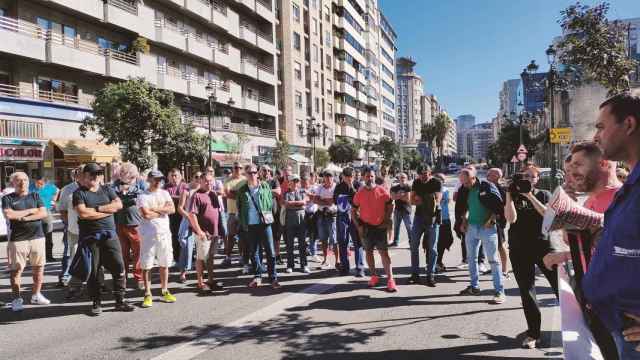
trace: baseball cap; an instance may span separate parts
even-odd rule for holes
[[[164,178],[164,176],[161,171],[157,170],[151,170],[148,175],[148,178]]]
[[[323,170],[321,175],[323,176],[321,177],[333,176],[333,174],[330,170],[326,169],[324,170]]]
[[[101,166],[96,163],[91,162],[93,163],[88,163],[83,167],[82,172],[84,173],[99,174],[103,174],[104,170]]]
[[[291,181],[300,181],[300,176],[296,174],[292,174],[288,176],[288,180]]]

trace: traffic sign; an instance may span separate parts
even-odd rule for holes
[[[512,163],[516,163],[519,161],[515,158],[517,157],[514,155],[511,160]]]
[[[550,143],[557,144],[567,144],[571,143],[572,136],[572,132],[571,128],[553,128],[551,129],[550,130]]]
[[[520,145],[520,146],[517,151],[518,154],[522,153],[527,154],[528,152],[525,146],[524,145]]]

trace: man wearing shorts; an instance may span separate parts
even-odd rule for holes
[[[224,266],[229,266],[232,264],[231,260],[232,250],[238,236],[238,245],[241,256],[241,262],[243,265],[243,274],[249,273],[249,254],[245,242],[240,236],[240,230],[238,220],[238,211],[236,199],[237,190],[246,180],[241,173],[242,167],[239,162],[234,162],[231,175],[224,183],[224,195],[227,202],[228,222],[227,228],[228,232],[226,237],[225,250],[225,258],[222,264]]]
[[[164,176],[159,170],[153,170],[148,174],[149,189],[144,193],[138,196],[137,202],[142,218],[140,230],[142,236],[140,258],[145,291],[142,307],[147,308],[152,306],[150,272],[156,260],[160,270],[161,295],[164,302],[173,303],[177,299],[167,290],[169,270],[173,260],[172,237],[169,216],[176,211],[170,194],[165,190],[161,188]]]
[[[335,260],[335,266],[339,271],[340,267],[339,252],[336,240],[337,207],[334,200],[334,191],[336,186],[333,179],[333,174],[327,170],[322,171],[322,184],[317,186],[312,199],[318,206],[318,213],[317,224],[318,236],[322,244],[323,256],[323,260],[320,269],[329,269],[330,265],[328,261],[328,250],[330,245],[333,249]]]
[[[393,207],[392,201],[389,194],[383,186],[375,184],[375,171],[372,169],[365,169],[364,174],[365,184],[358,191],[353,198],[352,218],[358,219],[358,226],[362,241],[362,244],[366,252],[366,258],[371,277],[368,283],[369,287],[374,287],[378,284],[380,279],[376,272],[374,255],[373,250],[377,249],[381,257],[383,265],[387,278],[387,291],[396,293],[397,289],[392,270],[390,257],[388,253],[387,232],[392,223],[391,218]]]
[[[11,306],[13,311],[23,311],[23,300],[20,295],[20,283],[21,275],[28,259],[32,269],[33,282],[31,304],[46,305],[50,303],[40,292],[42,286],[46,259],[45,239],[41,220],[48,216],[45,206],[38,193],[34,192],[29,193],[29,177],[23,172],[16,172],[11,175],[10,179],[15,192],[2,197],[2,206],[5,218],[9,220],[10,236],[7,248],[8,256],[11,267],[11,285],[14,297]]]
[[[196,235],[196,261],[197,285],[200,290],[205,290],[220,291],[225,289],[222,286],[214,282],[213,269],[213,260],[218,248],[219,236],[218,230],[219,212],[218,195],[212,190],[215,184],[215,180],[212,174],[206,173],[201,176],[200,188],[193,195],[189,212],[189,220],[193,231]],[[205,263],[207,268],[208,276],[207,284],[204,283],[204,269]]]

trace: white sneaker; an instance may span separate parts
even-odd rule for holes
[[[459,269],[463,270],[468,269],[468,264],[464,262],[463,262],[456,266],[457,269]]]
[[[311,273],[311,271],[308,266],[305,266],[303,269],[303,273],[307,274]]]
[[[38,305],[48,305],[50,304],[50,300],[49,300],[40,293],[36,293],[38,294],[34,294],[31,298],[31,304]]]
[[[244,265],[242,270],[242,274],[244,275],[249,274],[250,270],[249,265]]]
[[[19,298],[14,299],[11,303],[11,307],[12,311],[17,312],[21,311],[24,309],[23,304],[23,299],[19,297]]]
[[[293,269],[291,268],[287,268],[286,271],[286,273],[292,273],[293,271]]]
[[[478,267],[478,270],[480,274],[484,273],[488,270],[487,266],[483,263],[480,263]]]
[[[321,262],[321,258],[319,256],[315,255],[311,258],[311,261],[316,262]]]

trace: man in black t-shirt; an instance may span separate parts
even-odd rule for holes
[[[429,166],[424,166],[419,169],[420,177],[413,182],[411,194],[411,203],[417,206],[413,222],[412,235],[410,238],[411,262],[412,274],[408,283],[419,283],[419,249],[423,234],[427,236],[426,242],[427,242],[428,255],[426,271],[427,277],[427,285],[431,287],[435,287],[435,281],[434,276],[436,268],[437,256],[437,242],[439,234],[439,225],[441,221],[440,214],[440,204],[442,197],[442,184],[437,178],[433,177]]]
[[[22,273],[26,265],[27,259],[32,267],[33,285],[33,294],[31,300],[31,304],[46,305],[50,303],[40,292],[43,281],[43,272],[46,259],[45,239],[41,220],[48,216],[45,206],[38,193],[34,192],[29,193],[29,177],[23,172],[16,172],[11,175],[10,180],[16,192],[3,196],[2,201],[2,206],[5,218],[9,221],[10,235],[7,250],[11,271],[11,286],[14,297],[11,305],[13,311],[23,311],[23,300],[20,296],[20,281]]]
[[[399,183],[390,189],[391,198],[395,201],[394,216],[394,237],[393,246],[399,246],[400,230],[403,222],[404,223],[409,240],[411,237],[412,226],[411,217],[411,212],[412,208],[410,200],[411,188],[407,181],[409,179],[405,173],[401,173],[398,175]]]
[[[103,170],[96,162],[85,165],[82,172],[83,180],[83,186],[73,193],[73,205],[78,213],[79,241],[77,257],[82,255],[80,249],[88,249],[91,253],[90,274],[87,283],[90,296],[93,302],[91,311],[95,316],[102,312],[99,284],[99,269],[101,265],[111,272],[113,283],[113,291],[116,302],[116,311],[133,311],[133,307],[124,300],[124,266],[120,243],[116,234],[116,227],[114,221],[114,214],[123,208],[122,202],[111,187],[102,185]]]

